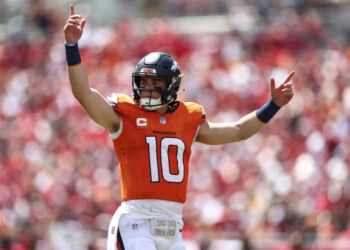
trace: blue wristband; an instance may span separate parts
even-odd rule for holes
[[[259,109],[256,112],[256,116],[257,114],[258,119],[264,123],[266,123],[279,111],[280,107],[276,105],[272,99],[271,99]]]
[[[81,63],[81,60],[78,46],[78,42],[76,42],[72,44],[65,44],[66,55],[66,59],[68,66],[72,66],[77,65]]]

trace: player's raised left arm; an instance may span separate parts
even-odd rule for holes
[[[73,95],[78,100],[91,119],[108,130],[113,133],[119,130],[121,119],[120,115],[116,112],[113,109],[101,94],[96,90],[90,87],[87,74],[81,60],[78,46],[78,42],[83,35],[86,19],[75,13],[74,6],[70,5],[69,17],[65,25],[64,30],[66,55],[68,68],[68,74]]]
[[[280,86],[276,88],[274,79],[271,79],[270,85],[271,89],[271,100],[259,109],[244,116],[237,122],[227,123],[218,123],[206,122],[200,125],[200,128],[197,136],[196,141],[206,144],[215,145],[230,143],[247,139],[255,134],[262,129],[278,110],[292,99],[293,95],[291,80],[295,72],[292,72]]]

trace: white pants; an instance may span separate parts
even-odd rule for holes
[[[175,236],[171,237],[158,236],[154,236],[151,231],[151,219],[136,219],[132,218],[132,214],[124,214],[117,218],[112,219],[108,234],[107,250],[152,250],[184,250],[186,249],[182,239],[181,229],[177,229]],[[113,225],[116,221],[118,223]]]

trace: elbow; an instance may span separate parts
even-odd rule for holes
[[[236,140],[234,141],[242,141],[247,139],[254,135],[254,133],[250,133],[252,132],[246,129],[245,128],[242,124],[237,124],[235,128],[235,134],[236,134],[235,138]]]
[[[82,95],[78,93],[73,92],[73,95],[76,100],[81,104],[83,104],[83,99],[84,99]]]
[[[242,132],[238,137],[238,141],[241,141],[246,140],[255,135],[258,131],[244,131],[246,132]]]
[[[72,90],[72,93],[74,97],[78,102],[82,104],[84,101],[84,100],[88,94],[87,92],[76,91]]]
[[[234,142],[236,142],[244,140],[248,138],[249,138],[245,131],[244,130],[244,126],[243,128],[242,124],[238,123],[236,124],[235,124],[233,132],[234,136]]]
[[[251,137],[253,135],[248,134],[250,135],[246,134],[244,134],[238,137],[238,141],[242,141],[247,139]]]
[[[82,101],[83,97],[81,94],[73,91],[72,93],[73,93],[74,98],[80,102]]]

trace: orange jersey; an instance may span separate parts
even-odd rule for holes
[[[195,103],[174,102],[167,113],[163,116],[156,112],[151,112],[140,106],[136,105],[130,97],[122,94],[113,94],[106,99],[121,116],[122,120],[121,127],[119,136],[113,140],[114,147],[119,161],[119,171],[121,183],[122,201],[137,199],[157,199],[174,201],[184,203],[186,199],[187,183],[188,179],[189,165],[188,167],[191,151],[191,146],[195,138],[199,124],[205,121],[205,115],[202,107]]]

